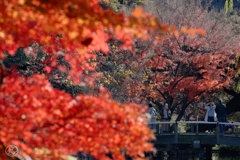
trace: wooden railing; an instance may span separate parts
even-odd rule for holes
[[[190,132],[192,133],[199,134],[199,124],[207,124],[205,125],[211,124],[215,124],[216,131],[215,134],[220,134],[220,125],[228,125],[233,127],[231,127],[232,129],[231,134],[235,134],[237,137],[239,134],[239,130],[240,122],[227,122],[229,123],[223,122],[216,122],[198,121],[171,121],[167,122],[152,122],[147,124],[156,124],[158,129],[157,130],[157,134],[165,134],[161,132],[161,124],[172,124],[174,125],[174,129],[172,133],[185,133],[180,131],[178,126],[181,124],[184,125],[189,125],[189,126],[191,130]],[[194,130],[194,125],[197,128],[195,129]]]
[[[172,121],[168,122],[158,122],[148,123],[151,124],[156,124],[158,129],[156,134],[157,140],[154,142],[157,144],[192,144],[195,140],[201,142],[201,144],[220,144],[231,145],[240,146],[240,141],[239,130],[240,122],[225,123],[221,122],[216,122],[196,121]],[[209,124],[214,124],[215,126],[215,131],[213,134],[209,134],[204,130],[199,131],[199,126],[202,127],[202,126],[199,125],[205,125],[203,124],[207,125],[203,128],[207,128],[208,123]],[[228,125],[232,126],[231,132],[229,132],[226,134],[220,134],[220,125]],[[161,130],[161,124],[172,124],[172,131],[168,133],[162,133]],[[185,125],[188,125],[188,131],[179,129]]]

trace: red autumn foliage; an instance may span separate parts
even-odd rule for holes
[[[99,159],[106,159],[106,153],[112,153],[114,159],[124,159],[120,149],[124,148],[129,156],[137,157],[143,151],[150,151],[153,146],[146,141],[154,137],[150,130],[146,127],[146,118],[143,114],[146,110],[142,107],[137,106],[133,104],[127,104],[123,105],[113,101],[105,94],[101,95],[101,99],[91,96],[79,95],[73,98],[65,92],[53,89],[45,77],[41,75],[35,75],[29,78],[23,77],[13,73],[4,78],[5,83],[2,86],[0,95],[1,97],[0,101],[1,107],[0,113],[1,117],[1,133],[0,131],[1,142],[6,146],[11,144],[15,145],[34,158],[47,156],[50,159],[54,159],[53,153],[65,154],[74,153],[78,150],[88,153]],[[48,156],[39,154],[33,152],[36,148],[40,150],[46,148],[51,151]]]
[[[209,11],[207,7],[202,6],[201,1],[173,0],[167,2],[163,0],[149,1],[149,11],[154,12],[156,17],[164,23],[170,25],[174,25],[179,32],[168,32],[159,44],[153,35],[153,40],[144,41],[140,40],[135,43],[136,52],[124,51],[120,51],[116,42],[110,43],[112,47],[110,55],[98,58],[108,62],[102,65],[100,69],[106,77],[103,82],[113,94],[114,98],[122,101],[126,100],[140,103],[144,102],[148,99],[161,106],[164,101],[168,102],[172,111],[178,114],[177,120],[180,120],[189,104],[195,101],[199,101],[213,91],[224,87],[228,87],[235,73],[233,66],[235,62],[235,58],[239,53],[239,39],[235,33],[234,28],[228,20],[224,18],[224,14],[217,12],[213,10]]]
[[[177,119],[179,121],[189,103],[198,100],[209,92],[217,89],[229,86],[231,79],[235,74],[235,70],[230,65],[235,63],[235,57],[238,56],[239,48],[239,39],[234,31],[232,24],[225,19],[223,14],[213,10],[208,11],[207,8],[201,7],[201,1],[180,1],[174,0],[165,4],[160,0],[155,2],[159,9],[156,15],[160,19],[170,25],[176,25],[178,30],[181,30],[177,36],[171,33],[164,39],[161,45],[155,44],[154,55],[147,64],[153,72],[151,79],[151,86],[143,85],[149,95],[157,101],[162,100],[169,102],[172,106],[172,111],[181,106],[181,111]],[[195,34],[194,30],[186,28],[203,28],[204,32],[201,30],[197,31],[203,35],[196,36],[192,36],[191,33]],[[186,32],[191,34],[185,34]]]
[[[16,145],[22,151],[28,154],[31,158],[50,159],[60,159],[59,155],[73,153],[80,151],[87,153],[98,159],[110,159],[105,155],[110,153],[114,159],[124,159],[123,150],[128,155],[137,159],[144,159],[144,152],[153,152],[153,146],[149,141],[155,138],[153,134],[147,126],[146,108],[132,104],[122,104],[112,101],[107,92],[100,88],[98,96],[79,94],[74,97],[62,91],[53,88],[49,82],[49,73],[56,69],[63,72],[67,71],[67,68],[60,66],[58,61],[61,56],[69,63],[69,71],[68,80],[76,85],[87,85],[92,86],[94,81],[94,77],[86,76],[85,72],[95,70],[87,61],[96,56],[90,52],[100,50],[106,53],[109,49],[106,41],[113,36],[117,39],[126,43],[122,44],[124,48],[131,48],[132,42],[132,38],[136,37],[145,39],[149,37],[146,30],[151,27],[151,33],[155,30],[160,30],[164,32],[171,29],[158,22],[156,18],[144,13],[141,9],[136,9],[129,17],[121,13],[118,14],[110,10],[104,10],[99,4],[99,0],[72,0],[68,1],[58,0],[49,1],[43,0],[10,0],[6,1],[0,1],[0,52],[2,60],[10,60],[16,58],[15,51],[18,49],[17,53],[21,53],[23,59],[13,60],[14,66],[7,66],[4,68],[1,63],[1,73],[4,71],[4,76],[1,74],[0,108],[0,129],[1,158],[6,160],[6,153],[1,149],[11,144]],[[33,65],[29,67],[29,56],[36,60],[38,45],[43,51],[48,53],[46,57],[38,60],[38,67],[41,66],[41,72],[36,70]],[[155,38],[159,39],[163,36],[160,35]],[[24,75],[31,75],[29,78]],[[2,53],[6,51],[6,56]]]

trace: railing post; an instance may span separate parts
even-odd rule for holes
[[[239,133],[238,126],[237,124],[236,126],[236,130],[235,128],[236,132],[236,137],[238,137],[238,131]]]
[[[216,140],[217,144],[219,144],[219,140],[220,130],[219,122],[217,122],[216,125]]]
[[[194,133],[194,124],[190,124],[191,129],[191,133]]]
[[[232,125],[232,134],[236,133],[235,132],[235,125]]]
[[[156,125],[156,133],[159,134],[160,134],[160,126],[158,122]]]
[[[196,135],[200,134],[199,133],[199,126],[198,125],[200,124],[196,123]]]
[[[175,142],[177,145],[178,141],[178,124],[176,120],[175,122],[174,130],[175,138]]]

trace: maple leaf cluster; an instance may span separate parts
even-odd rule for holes
[[[120,104],[109,99],[106,94],[101,95],[102,99],[92,96],[78,95],[73,98],[70,94],[52,88],[45,76],[39,75],[34,75],[30,77],[19,76],[15,73],[13,73],[3,79],[5,82],[2,86],[0,94],[0,105],[1,103],[0,114],[1,127],[0,138],[1,142],[6,145],[14,144],[33,157],[43,156],[39,153],[34,153],[34,149],[39,149],[46,148],[50,150],[48,158],[51,159],[51,155],[58,152],[62,154],[66,154],[73,153],[77,150],[86,152],[99,159],[105,159],[107,153],[112,153],[113,159],[123,159],[122,149],[126,149],[126,154],[133,157],[141,156],[142,150],[151,151],[153,144],[146,141],[155,137],[146,124],[147,117],[143,115],[146,111],[146,108],[138,106],[134,104]]]
[[[86,70],[93,70],[93,67],[89,66],[86,60],[90,58],[96,58],[92,51],[102,51],[106,53],[110,50],[106,42],[111,37],[113,37],[124,42],[123,48],[132,48],[131,46],[133,42],[131,37],[140,37],[146,39],[148,37],[147,29],[152,27],[152,33],[156,28],[165,31],[170,30],[168,27],[158,22],[156,18],[152,17],[148,14],[145,14],[141,8],[136,9],[131,15],[127,17],[122,13],[117,14],[111,10],[104,10],[99,4],[98,0],[83,1],[73,0],[67,2],[61,1],[56,1],[34,0],[36,1],[25,0],[17,1],[12,0],[8,1],[0,1],[1,17],[0,25],[2,29],[0,33],[0,52],[8,51],[12,56],[20,45],[26,48],[34,43],[41,44],[47,52],[51,54],[54,61],[56,61],[56,56],[60,54],[64,53],[64,56],[71,66],[70,77],[76,83],[78,83],[82,73]],[[0,58],[5,56],[1,53]],[[145,19],[149,19],[149,21],[145,21]],[[49,70],[52,68],[47,68],[45,69]]]

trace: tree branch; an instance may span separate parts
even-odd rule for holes
[[[159,92],[166,102],[168,102],[168,100],[166,96],[162,93],[160,89],[156,87],[156,90]]]
[[[223,89],[224,92],[232,96],[236,96],[238,94],[233,90],[227,89],[225,86]]]

